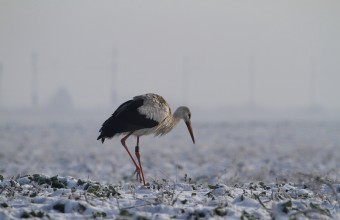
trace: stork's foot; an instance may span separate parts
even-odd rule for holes
[[[141,183],[142,181],[145,187],[146,183],[145,182],[143,170],[140,157],[139,146],[138,147],[139,141],[139,137],[137,137],[137,146],[135,148],[135,154],[138,160],[139,166],[139,168],[136,164],[136,169],[140,168],[139,169],[139,175],[140,179],[142,179]]]
[[[145,181],[142,169],[140,167],[136,167],[136,171],[135,169],[134,174],[136,174],[136,179],[140,181],[141,184],[142,182],[144,186],[147,186],[148,185]]]
[[[136,174],[136,179],[140,181],[142,184],[143,179],[142,178],[142,172],[140,168],[136,166],[136,171],[135,169],[134,174]]]

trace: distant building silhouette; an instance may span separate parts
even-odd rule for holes
[[[311,58],[310,65],[310,92],[309,90],[310,96],[310,107],[316,106],[317,105],[316,100],[316,64],[314,60],[312,59]]]
[[[65,87],[60,87],[52,96],[49,101],[47,106],[47,110],[51,111],[62,112],[66,112],[72,110],[74,106],[72,97],[71,96],[67,88]]]
[[[2,97],[3,99],[2,95],[3,93],[2,89],[3,75],[3,66],[1,62],[0,63],[0,109],[2,109],[3,105],[2,100],[3,102]]]
[[[117,73],[118,67],[117,60],[118,52],[116,48],[114,48],[112,52],[112,63],[111,70],[112,76],[111,93],[111,103],[114,107],[118,102],[117,87]]]
[[[255,70],[255,55],[253,54],[251,54],[249,58],[248,69],[248,104],[247,102],[248,107],[254,107],[256,104],[256,95],[255,97],[256,87]]]
[[[37,52],[33,51],[31,55],[31,65],[32,83],[32,107],[34,108],[38,108],[38,57]]]
[[[184,55],[182,58],[182,102],[184,103],[188,103],[188,77],[189,73],[188,64],[188,57]]]

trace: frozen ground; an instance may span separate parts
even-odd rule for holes
[[[269,219],[273,216],[277,219],[304,218],[336,219],[340,217],[340,123],[335,121],[236,121],[225,123],[196,123],[192,121],[197,144],[193,144],[183,122],[172,132],[162,138],[142,137],[140,145],[143,167],[149,187],[142,187],[132,174],[134,168],[118,138],[107,141],[103,144],[96,140],[100,126],[106,115],[102,118],[74,117],[72,120],[58,117],[40,121],[33,117],[25,120],[21,118],[1,119],[0,130],[0,219],[7,219],[24,217],[61,218],[110,218],[114,217],[127,218],[167,219],[172,218],[190,219],[211,217],[218,218]],[[133,152],[136,139],[130,138],[127,142]]]

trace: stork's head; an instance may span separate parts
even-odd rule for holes
[[[191,124],[191,113],[189,108],[185,106],[180,106],[182,107],[177,108],[174,114],[174,118],[175,117],[185,120],[183,121],[185,122],[189,132],[192,139],[193,143],[195,143],[195,141]]]

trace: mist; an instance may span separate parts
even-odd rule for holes
[[[245,109],[245,114],[251,112],[260,115],[267,115],[271,112],[282,113],[287,111],[304,115],[308,111],[325,115],[337,115],[340,108],[339,90],[340,74],[340,2],[335,1],[146,1],[11,1],[2,0],[0,5],[0,105],[2,110],[25,109],[36,109],[51,111],[61,108],[65,110],[116,109],[120,103],[140,94],[150,92],[157,93],[165,97],[173,108],[182,105],[191,106],[205,120],[236,114]]]

